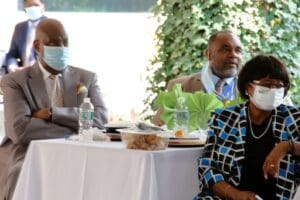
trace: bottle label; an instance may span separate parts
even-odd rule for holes
[[[93,120],[94,114],[95,113],[87,111],[84,111],[80,112],[80,119],[83,120]]]

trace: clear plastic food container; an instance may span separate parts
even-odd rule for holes
[[[152,151],[155,150],[165,150],[168,146],[169,139],[169,135],[166,133],[158,131],[156,132],[145,132],[137,130],[123,129],[120,130],[121,134],[121,138],[127,149],[136,149]]]

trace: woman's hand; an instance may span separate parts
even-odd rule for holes
[[[280,161],[287,153],[289,149],[289,145],[288,141],[283,141],[279,143],[278,143],[267,156],[263,165],[263,172],[265,179],[267,179],[269,175],[276,177],[278,176],[279,165]]]
[[[256,198],[256,194],[254,192],[248,191],[242,191],[235,188],[233,188],[233,190],[228,191],[227,200],[257,200]]]
[[[222,181],[213,185],[212,188],[213,192],[217,195],[223,199],[230,200],[258,200],[256,199],[256,195],[254,192],[248,191],[243,191],[239,190],[233,186],[224,181]]]

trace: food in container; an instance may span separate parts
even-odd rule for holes
[[[154,132],[150,132],[138,130],[122,129],[120,130],[121,134],[122,142],[125,144],[127,149],[131,149],[150,150],[148,151],[155,150],[163,150],[167,148],[169,139],[168,134],[160,131]]]

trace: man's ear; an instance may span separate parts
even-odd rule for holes
[[[36,52],[40,52],[40,47],[39,40],[34,40],[33,45],[33,46],[36,51]]]
[[[208,48],[205,50],[205,55],[208,61],[209,59],[210,61],[210,52]]]

